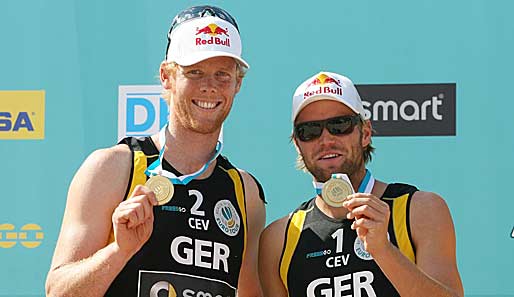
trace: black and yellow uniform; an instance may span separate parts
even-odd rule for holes
[[[369,254],[365,250],[362,242],[351,228],[352,221],[346,219],[341,221],[330,218],[318,209],[313,198],[300,206],[290,217],[287,225],[284,246],[280,262],[280,276],[289,296],[293,297],[336,296],[390,296],[400,296]],[[389,240],[406,256],[415,263],[415,253],[410,233],[409,222],[409,211],[410,199],[417,188],[404,184],[389,184],[386,189],[381,199],[390,205],[391,214],[388,229]]]
[[[106,296],[236,296],[236,292],[240,270],[247,242],[247,230],[246,207],[243,180],[238,171],[226,158],[218,156],[215,170],[208,178],[191,180],[187,185],[175,185],[175,192],[171,201],[164,205],[154,207],[154,227],[150,238],[125,266],[108,289]],[[136,185],[145,183],[148,177],[144,173],[146,168],[158,158],[159,151],[150,138],[126,138],[120,142],[128,145],[133,153],[133,166],[126,197],[130,196]],[[163,160],[163,169],[181,176],[170,164]]]

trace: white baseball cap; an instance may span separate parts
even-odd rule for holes
[[[194,6],[179,13],[174,19],[168,35],[168,47],[166,53],[166,61],[171,62],[175,62],[182,66],[188,66],[213,57],[223,56],[232,57],[241,63],[244,67],[249,68],[249,64],[241,58],[242,46],[239,32],[234,19],[225,11],[220,8],[213,6]]]
[[[292,121],[293,123],[300,112],[304,107],[313,102],[321,100],[331,100],[340,102],[347,106],[362,118],[365,121],[363,104],[357,90],[351,80],[344,76],[335,73],[322,71],[303,82],[296,90],[293,97],[292,110]]]

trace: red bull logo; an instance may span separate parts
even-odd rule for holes
[[[340,87],[342,87],[339,81],[323,73],[321,73],[311,82],[309,83],[307,87],[309,87],[315,85],[334,84],[335,84]]]
[[[195,40],[197,45],[215,44],[230,47],[230,41],[228,32],[228,28],[224,29],[213,23],[212,23],[202,28],[197,28],[197,33],[194,35],[198,35],[202,34],[201,36],[207,35],[209,37],[205,38],[197,37]],[[227,38],[222,39],[221,36],[225,36]]]
[[[342,86],[339,80],[333,78],[323,73],[321,73],[307,85],[307,89],[319,85],[319,88],[312,90],[304,92],[304,99],[314,95],[325,94],[334,94],[342,96]],[[329,86],[323,86],[327,84]],[[335,89],[334,87],[335,84]]]

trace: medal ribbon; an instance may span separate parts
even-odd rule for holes
[[[361,182],[357,192],[360,193],[369,193],[371,192],[375,182],[375,180],[368,169],[366,169],[366,173],[365,176]],[[322,189],[324,183],[313,181],[313,186],[315,189],[317,195],[321,195]],[[346,180],[348,182],[353,186],[351,182],[346,174],[335,173],[334,175],[333,173],[331,178],[338,178]]]
[[[196,172],[190,174],[184,175],[178,177],[173,173],[163,169],[162,167],[162,163],[164,151],[166,140],[166,131],[169,124],[167,124],[160,130],[159,135],[160,150],[159,154],[159,158],[155,161],[144,171],[147,176],[160,175],[168,178],[174,184],[186,185],[192,180],[203,173],[208,167],[210,163],[216,159],[220,154],[223,148],[223,132],[221,129],[216,146],[216,150],[214,156]]]

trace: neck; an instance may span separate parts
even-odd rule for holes
[[[349,177],[355,192],[358,192],[358,190],[366,174],[366,169],[363,165],[361,168],[352,174],[349,175]]]
[[[183,174],[189,174],[198,170],[214,156],[216,146],[219,134],[221,129],[216,130],[215,132],[206,134],[193,131],[183,127],[171,120],[166,133],[166,140],[164,158],[168,163],[172,164],[174,168]],[[212,162],[209,167],[199,178],[207,176],[212,172],[214,162]],[[154,135],[153,139],[158,141],[158,135]],[[162,144],[158,143],[159,148]]]

